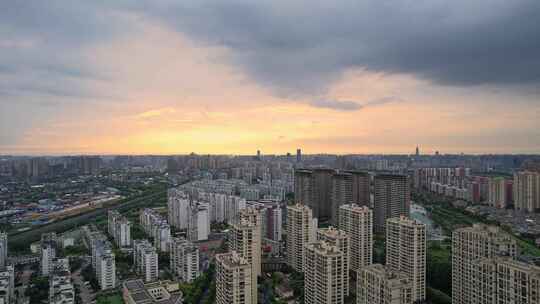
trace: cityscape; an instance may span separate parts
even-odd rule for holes
[[[141,0],[99,1],[77,0],[0,1],[0,304],[540,304],[540,0],[392,0],[285,1],[281,0]]]

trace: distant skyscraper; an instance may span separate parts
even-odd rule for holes
[[[385,233],[385,228],[386,220],[390,218],[400,217],[401,215],[409,216],[410,200],[410,190],[409,179],[407,175],[383,174],[377,174],[374,179],[374,213],[375,221],[374,230],[378,233]]]
[[[334,246],[324,241],[319,241],[305,245],[304,254],[304,278],[305,276],[304,290],[305,304],[343,304],[347,294],[348,278],[347,260],[346,256],[338,246]]]
[[[252,278],[252,269],[251,265],[247,260],[237,253],[233,251],[233,252],[222,254],[218,254],[215,256],[216,264],[216,304],[254,304],[252,301],[253,298],[252,291],[258,289],[252,286],[254,280]],[[255,298],[258,297],[256,293]]]
[[[331,211],[331,223],[334,225],[338,225],[339,221],[339,209],[341,205],[353,203],[353,175],[348,173],[337,173],[332,176],[332,180]]]
[[[296,162],[298,163],[302,162],[302,156],[301,149],[297,149],[296,154]]]
[[[334,175],[335,171],[331,169],[315,169],[311,170],[295,170],[295,201],[298,203],[304,204],[310,207],[313,211],[314,216],[321,220],[324,219],[331,219],[332,213],[331,201],[332,193],[332,176]]]
[[[372,264],[373,244],[373,213],[367,206],[359,206],[355,204],[350,204],[348,205],[342,205],[339,210],[340,218],[339,229],[345,231],[350,237],[350,270],[357,271],[363,267]]]
[[[257,150],[257,160],[261,160],[261,154],[260,150]]]
[[[386,266],[391,270],[404,273],[410,278],[412,285],[412,297],[414,302],[423,302],[426,298],[426,254],[427,248],[426,244],[427,240],[426,230],[426,226],[423,224],[405,217],[388,219],[386,226]]]
[[[412,283],[406,274],[393,271],[382,265],[378,264],[373,264],[359,270],[357,281],[357,304],[413,304],[412,291]]]
[[[417,145],[415,155],[418,156],[420,155],[420,151],[418,146]]]
[[[471,227],[462,228],[454,230],[452,238],[452,304],[473,304],[474,294],[478,292],[474,285],[474,268],[480,258],[494,258],[499,256],[516,257],[518,248],[516,240],[510,235],[498,227],[480,224],[476,224]]]
[[[491,206],[504,209],[509,202],[507,202],[507,198],[506,189],[507,191],[506,181],[504,177],[490,177],[488,184],[489,189],[488,196],[488,204]]]
[[[353,179],[352,180],[352,202],[361,206],[366,206],[371,207],[370,190],[370,182],[371,178],[368,172],[356,171],[345,171],[348,173],[352,174]]]
[[[287,235],[287,244],[286,244],[288,264],[294,269],[299,272],[302,272],[304,251],[304,246],[310,242],[315,241],[315,229],[317,229],[316,221],[314,221],[311,209],[305,205],[297,204],[292,206],[287,206],[287,221],[286,225]]]

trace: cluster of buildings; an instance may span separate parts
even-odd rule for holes
[[[8,242],[7,233],[3,232],[0,232],[0,303],[11,303],[14,296],[14,281],[15,277],[14,270],[14,266],[7,263],[8,253]]]
[[[517,242],[514,238],[499,227],[480,224],[476,224],[471,227],[461,228],[454,231],[452,239],[452,303],[459,304],[478,304],[483,303],[496,304],[524,303],[533,304],[540,303],[540,267],[519,259],[519,248]]]
[[[117,283],[116,278],[116,268],[115,255],[113,252],[113,247],[104,234],[93,226],[84,226],[82,229],[85,241],[89,249],[90,247],[91,255],[92,267],[101,290],[114,289]]]
[[[418,189],[424,189],[442,195],[471,202],[474,204],[483,204],[502,209],[507,209],[511,204],[515,210],[529,212],[537,212],[540,208],[540,173],[535,171],[518,171],[514,173],[513,178],[508,178],[500,176],[472,176],[470,168],[456,167],[458,168],[423,168],[415,169],[413,175],[414,186]]]
[[[409,216],[410,202],[410,180],[407,175],[397,174],[377,174],[372,177],[368,172],[352,171],[338,171],[331,169],[300,169],[295,172],[295,199],[296,203],[304,204],[313,210],[313,216],[321,220],[328,220],[335,225],[339,225],[339,206],[354,203],[372,208],[374,213],[374,230],[379,233],[384,233],[385,221],[389,218],[398,217],[402,215]],[[370,185],[373,177],[373,192]]]
[[[374,217],[372,209],[355,204],[346,204],[339,207],[340,220],[337,228],[317,228],[311,208],[302,204],[287,207],[287,250],[288,264],[297,271],[305,273],[305,302],[314,304],[323,303],[344,303],[345,298],[349,293],[349,275],[354,274],[357,279],[357,303],[410,303],[426,300],[426,225],[403,216],[387,219],[385,224],[386,238],[386,265],[372,264]],[[386,302],[385,296],[389,296],[390,302]]]
[[[171,229],[169,224],[165,218],[155,210],[150,208],[146,208],[140,211],[140,222],[143,229],[145,233],[153,239],[154,246],[158,251],[163,252],[167,252],[169,243],[171,238]]]

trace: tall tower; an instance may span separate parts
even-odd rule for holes
[[[349,204],[347,205],[342,205],[339,210],[340,218],[339,229],[345,231],[350,237],[350,264],[349,268],[354,271],[359,271],[361,268],[372,264],[373,246],[373,212],[367,207],[354,204]]]
[[[305,281],[304,293],[306,304],[343,304],[347,293],[348,272],[346,262],[346,256],[338,246],[334,246],[324,241],[319,241],[305,245],[304,273]]]
[[[374,177],[374,211],[375,223],[374,228],[376,233],[384,233],[385,229],[386,219],[399,217],[403,215],[408,217],[410,212],[410,190],[409,179],[407,175],[381,174]]]
[[[480,258],[493,258],[499,256],[516,257],[518,248],[516,240],[510,235],[498,227],[479,224],[474,224],[473,226],[454,230],[452,238],[452,304],[472,304],[475,293],[479,291],[474,288],[473,282],[474,268]]]
[[[296,152],[296,161],[297,163],[301,163],[302,161],[302,155],[301,150],[299,147]]]
[[[257,288],[257,278],[261,273],[261,228],[261,216],[258,210],[251,208],[247,208],[240,211],[237,222],[233,226],[231,233],[230,249],[236,252],[250,263],[252,269],[252,273],[251,277],[253,281],[251,285],[253,289],[251,293],[252,297],[251,303],[256,304],[258,295]]]
[[[368,172],[356,171],[345,171],[353,175],[352,184],[352,202],[361,206],[366,206],[371,207],[370,188],[371,177]]]
[[[252,291],[257,290],[256,285],[253,289],[252,268],[250,263],[233,250],[232,252],[223,254],[218,254],[215,256],[216,262],[216,304],[252,304]]]
[[[287,207],[287,224],[286,222],[287,238],[286,244],[288,264],[294,269],[299,272],[303,271],[303,266],[304,246],[310,242],[315,241],[314,232],[317,227],[316,222],[314,221],[311,209],[305,205],[297,204]]]
[[[334,226],[339,224],[339,213],[338,211],[341,205],[353,203],[353,175],[348,173],[337,173],[332,176],[332,185],[331,208],[331,222]]]
[[[350,238],[348,234],[344,231],[337,229],[333,227],[323,228],[317,230],[317,240],[325,242],[332,246],[336,246],[344,255],[344,266],[345,270],[344,273],[345,277],[344,279],[344,284],[345,296],[349,296],[349,282],[348,278],[350,257]]]
[[[414,302],[421,302],[425,300],[426,296],[426,242],[427,238],[426,233],[426,226],[423,224],[405,217],[387,219],[386,230],[386,265],[390,270],[402,272],[410,278],[412,285],[412,297]]]
[[[536,172],[523,171],[514,173],[514,204],[516,210],[522,210],[530,212],[534,212],[538,209],[540,209],[540,173]]]

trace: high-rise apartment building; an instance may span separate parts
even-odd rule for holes
[[[347,173],[352,174],[352,202],[361,206],[366,206],[371,207],[371,200],[370,195],[371,191],[370,189],[371,177],[368,172],[358,171],[344,171]]]
[[[423,302],[426,298],[426,254],[427,248],[426,244],[427,240],[426,229],[425,225],[415,220],[403,216],[401,217],[388,219],[386,225],[386,266],[392,271],[401,272],[408,276],[411,281],[412,287],[412,297],[414,302]]]
[[[524,171],[514,173],[514,206],[516,210],[521,210],[531,212],[535,212],[540,209],[540,173],[536,172]]]
[[[378,264],[373,264],[363,268],[358,274],[357,281],[357,304],[413,304],[412,287],[412,282],[406,274],[393,271],[382,265]]]
[[[478,304],[515,304],[519,303],[526,304],[540,304],[540,267],[506,257],[504,258],[499,257],[495,258],[480,259],[473,264],[473,290],[471,303]]]
[[[503,209],[505,208],[509,202],[507,202],[507,195],[506,193],[507,187],[506,185],[507,183],[504,177],[491,177],[488,182],[488,204],[491,206]]]
[[[335,171],[331,169],[320,169],[307,170],[303,169],[295,171],[295,199],[296,203],[304,204],[310,207],[313,211],[314,218],[322,219],[330,219],[332,215],[332,208],[331,204],[332,192],[332,177]]]
[[[518,252],[517,242],[513,237],[498,227],[481,224],[474,224],[473,226],[454,230],[452,238],[452,304],[473,304],[474,294],[478,292],[474,286],[474,268],[480,258],[494,258],[499,256],[516,257]]]
[[[48,277],[54,268],[54,261],[56,257],[57,242],[56,233],[48,233],[46,234],[42,234],[40,244],[40,261],[41,274]]]
[[[375,222],[374,229],[376,233],[384,233],[386,221],[388,219],[403,216],[409,216],[410,200],[410,190],[409,179],[407,175],[385,174],[377,174],[374,179],[374,209],[373,207]]]
[[[304,276],[305,280],[304,289],[305,304],[343,304],[347,294],[348,278],[347,259],[345,254],[338,246],[334,246],[324,241],[318,241],[305,245],[304,253]]]
[[[343,254],[344,259],[343,261],[345,269],[345,275],[344,284],[345,296],[349,296],[349,282],[348,277],[350,266],[350,237],[345,231],[337,229],[333,227],[323,228],[317,230],[317,241],[323,241],[332,246],[336,246]]]
[[[191,200],[189,194],[180,189],[176,188],[172,188],[168,190],[168,220],[171,225],[179,229],[188,229],[189,208]]]
[[[252,268],[252,275],[251,277],[253,281],[251,285],[253,289],[251,303],[257,303],[257,278],[261,273],[261,246],[262,242],[261,235],[261,222],[262,220],[259,211],[254,208],[248,208],[241,210],[237,221],[233,226],[231,230],[230,243],[230,250],[237,252],[242,257],[246,259]]]
[[[51,278],[49,281],[49,304],[75,304],[75,289],[72,283],[71,278],[71,274],[69,270],[69,263],[68,259],[60,259],[55,262],[54,270],[51,273]]]
[[[313,217],[312,211],[307,205],[297,204],[287,207],[287,224],[286,222],[287,238],[286,244],[288,264],[294,269],[299,272],[303,272],[304,246],[310,242],[315,241],[316,237],[317,221]]]
[[[167,252],[171,236],[170,227],[167,221],[158,213],[152,209],[146,208],[140,211],[140,222],[146,234],[153,238],[154,246],[157,249],[161,252]]]
[[[338,211],[341,205],[353,203],[353,175],[348,173],[337,173],[332,176],[332,181],[331,210],[331,222],[334,226],[339,224],[339,215]]]
[[[199,265],[199,250],[197,246],[183,238],[172,238],[170,245],[170,267],[173,274],[182,281],[190,283],[200,276]]]
[[[215,258],[216,260],[216,304],[253,304],[252,300],[254,297],[252,294],[253,290],[257,290],[257,287],[253,288],[252,269],[251,265],[247,260],[237,253],[233,251],[225,254],[217,254]]]
[[[106,247],[102,247],[98,252],[96,270],[96,276],[101,290],[115,289],[116,285],[116,273],[115,256],[111,249]]]
[[[349,268],[354,271],[359,271],[361,268],[372,264],[373,260],[373,214],[372,210],[365,206],[361,206],[354,204],[348,204],[346,205],[342,205],[339,210],[340,218],[339,229],[345,231],[350,237],[350,264]]]
[[[207,240],[210,233],[209,207],[207,203],[205,203],[192,203],[190,206],[190,210],[188,222],[188,231],[187,235],[189,240],[194,242],[199,241]]]
[[[157,280],[159,275],[158,268],[158,255],[155,249],[149,241],[145,240],[135,240],[133,246],[133,261],[134,267],[138,274],[142,275],[145,282],[149,282]]]
[[[108,213],[108,232],[110,236],[112,236],[115,242],[118,247],[130,247],[132,242],[131,237],[131,222],[117,211],[111,209]]]
[[[8,238],[7,233],[3,232],[0,232],[0,271],[4,270],[7,264],[8,252]]]

